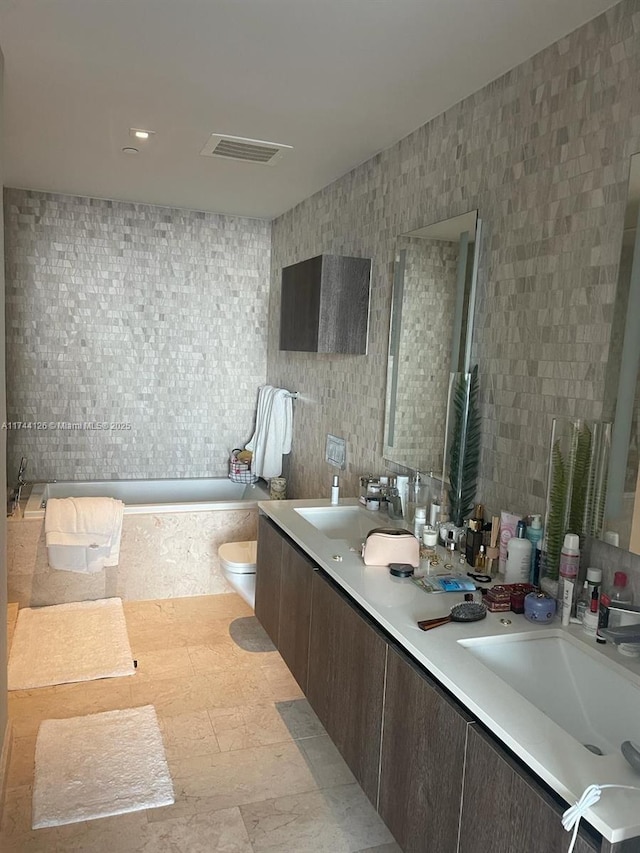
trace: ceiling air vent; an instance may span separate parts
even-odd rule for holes
[[[209,156],[266,165],[272,165],[280,159],[286,150],[290,150],[292,146],[282,144],[213,133],[200,153],[205,156]]]

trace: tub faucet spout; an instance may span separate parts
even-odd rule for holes
[[[21,460],[18,473],[17,480],[18,488],[23,486],[27,483],[24,476],[26,469],[27,465],[27,461],[26,457],[22,457]]]
[[[27,483],[24,476],[27,465],[27,461],[26,457],[22,457],[19,468],[17,479],[17,483],[9,495],[7,505],[7,516],[13,516],[18,509],[20,501],[22,488]]]

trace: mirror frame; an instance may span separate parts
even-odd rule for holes
[[[463,279],[458,275],[457,288],[451,344],[451,352],[447,384],[449,388],[452,373],[469,372],[476,309],[478,272],[483,222],[477,209],[472,209],[460,215],[441,220],[397,236],[396,243],[403,237],[415,236],[417,231],[422,231],[476,212],[472,262],[468,291]],[[402,325],[402,305],[404,293],[404,249],[395,249],[394,257],[392,298],[391,302],[383,442],[383,456],[386,461],[410,470],[418,470],[415,460],[394,458],[394,448],[399,363],[398,359]],[[461,343],[464,339],[464,352],[462,364],[459,364]],[[446,433],[443,437],[443,471],[446,440]],[[467,304],[466,321],[463,326],[465,300]],[[444,472],[436,472],[441,478]]]
[[[638,401],[636,392],[640,367],[640,328],[638,322],[640,315],[640,210],[638,185],[640,181],[640,151],[630,156],[628,186],[618,272],[616,299],[619,308],[624,309],[625,319],[622,348],[620,358],[610,458],[607,480],[607,491],[604,526],[606,539],[609,528],[615,529],[616,521],[624,513],[622,508],[632,431],[634,408]],[[624,233],[631,228],[635,229],[628,294],[623,307],[620,303],[620,275],[624,253]],[[640,555],[640,547],[634,543],[639,537],[634,528],[632,519],[630,541],[617,545],[621,550]],[[632,515],[635,516],[640,498],[640,469],[636,474],[636,488]],[[632,225],[628,224],[628,212],[632,208]],[[634,173],[634,162],[638,164]],[[638,549],[633,551],[632,545]]]

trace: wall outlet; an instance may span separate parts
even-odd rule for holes
[[[342,470],[346,469],[346,440],[327,433],[325,459],[329,464]]]

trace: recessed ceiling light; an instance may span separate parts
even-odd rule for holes
[[[134,147],[123,147],[121,152],[130,155],[136,155],[139,153],[139,149],[138,149]]]
[[[148,140],[152,136],[156,133],[153,131],[140,128],[130,128],[130,136],[142,140]]]

